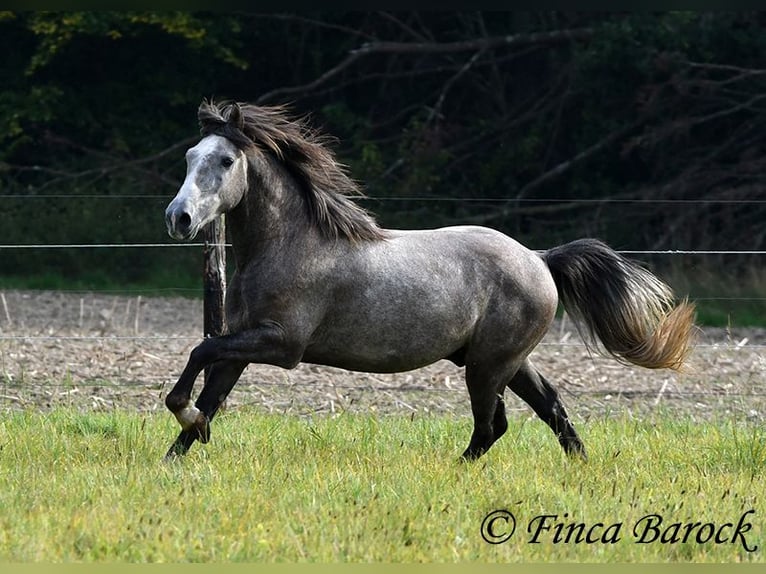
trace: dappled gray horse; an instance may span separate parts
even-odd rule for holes
[[[195,440],[209,441],[211,420],[249,363],[264,363],[290,369],[303,362],[369,372],[399,372],[423,367],[443,358],[463,367],[474,421],[472,437],[462,456],[467,459],[479,458],[507,429],[503,396],[506,386],[525,401],[552,428],[565,452],[585,456],[584,448],[553,386],[527,359],[551,325],[560,298],[587,344],[622,361],[646,367],[680,369],[688,353],[694,318],[693,305],[683,302],[675,306],[670,289],[651,273],[594,239],[578,240],[538,254],[498,231],[474,225],[425,230],[385,230],[350,198],[361,194],[321,137],[303,121],[291,119],[282,107],[260,107],[248,104],[203,102],[198,111],[202,140],[186,152],[187,172],[183,185],[165,212],[168,233],[175,239],[189,240],[220,214],[226,213],[236,270],[226,292],[227,335],[204,339],[193,351],[176,385],[165,399],[183,429],[167,456],[186,453]],[[190,398],[196,377],[208,366],[210,374],[195,403]]]

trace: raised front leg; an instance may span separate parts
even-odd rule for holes
[[[256,328],[238,333],[206,339],[192,350],[188,361],[179,379],[165,399],[166,406],[175,416],[183,430],[169,453],[183,454],[197,438],[206,443],[209,433],[209,421],[220,404],[219,397],[228,395],[247,363],[259,363],[270,364],[286,368],[293,368],[300,362],[304,347],[287,337],[284,329],[277,323],[269,321],[261,324]],[[208,385],[204,388],[196,405],[191,402],[191,393],[197,377],[208,366],[222,361],[228,363],[228,367],[222,366],[212,370]]]
[[[246,367],[248,363],[224,360],[218,362],[211,366],[209,375],[193,407],[187,404],[182,410],[195,413],[190,417],[192,424],[184,427],[182,422],[183,429],[166,454],[166,459],[185,454],[196,440],[206,444],[210,437],[210,423],[215,415]],[[179,421],[189,422],[183,415],[176,415]]]

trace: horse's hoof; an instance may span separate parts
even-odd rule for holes
[[[194,427],[197,432],[197,439],[200,443],[205,444],[209,442],[210,438],[210,421],[207,416],[200,412],[195,422]]]
[[[168,451],[163,458],[163,461],[167,463],[171,463],[175,461],[180,460],[186,453],[182,451],[183,450],[175,445],[174,444]]]
[[[585,448],[582,442],[576,439],[562,439],[561,443],[564,449],[565,453],[569,458],[586,462],[588,461],[588,457],[586,453]]]

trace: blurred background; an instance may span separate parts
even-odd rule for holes
[[[260,13],[238,12],[100,12],[0,12],[0,289],[73,289],[202,294],[201,248],[180,248],[167,237],[162,214],[185,176],[184,151],[198,140],[197,107],[203,98],[232,99],[265,105],[288,104],[296,115],[309,115],[312,125],[337,138],[333,148],[368,195],[360,201],[386,227],[415,228],[470,223],[493,226],[534,249],[545,249],[583,236],[596,236],[645,263],[682,293],[699,300],[701,320],[709,324],[766,325],[766,67],[766,12],[341,12]]]

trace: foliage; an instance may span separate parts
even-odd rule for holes
[[[4,196],[0,243],[166,242],[161,210],[183,178],[183,151],[197,136],[195,109],[203,97],[232,98],[266,104],[290,103],[297,114],[310,114],[318,127],[337,137],[336,152],[375,199],[366,203],[388,227],[428,227],[457,223],[482,223],[504,230],[532,247],[542,248],[587,235],[597,235],[621,249],[763,249],[766,242],[762,196],[765,151],[766,19],[761,12],[308,12],[302,13],[102,12],[3,12],[0,16],[0,42],[5,56],[0,74],[0,191]],[[43,268],[73,279],[85,269],[101,266],[119,281],[144,280],[168,268],[187,276],[199,274],[195,257],[160,250],[130,262],[82,251],[65,256],[37,251],[4,251],[0,276],[32,274]],[[752,262],[727,263],[734,273]]]

